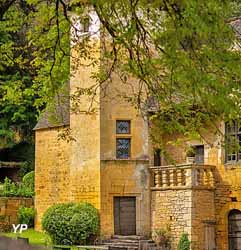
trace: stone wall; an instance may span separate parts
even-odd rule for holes
[[[236,209],[241,211],[241,188],[240,184],[241,176],[241,162],[229,164],[225,163],[225,152],[224,148],[216,146],[208,148],[207,152],[208,158],[207,156],[208,163],[216,165],[216,171],[215,175],[216,183],[215,198],[216,230],[216,242],[218,250],[224,250],[228,249],[228,216],[231,210]]]
[[[34,205],[33,199],[32,198],[12,197],[0,197],[0,228],[1,230],[1,225],[2,223],[11,225],[14,224],[18,224],[18,221],[17,216],[18,210],[21,206],[28,207],[33,207]]]
[[[172,247],[176,250],[178,241],[183,232],[188,233],[190,238],[191,232],[191,223],[192,201],[192,190],[175,190],[169,189],[171,190],[152,191],[151,202],[151,227],[153,235],[156,231],[164,229],[165,230],[170,229],[172,236]]]
[[[188,233],[189,238],[192,242],[191,250],[201,250],[206,249],[204,245],[209,245],[214,244],[215,240],[213,236],[212,242],[206,238],[205,233],[206,227],[215,222],[214,193],[212,190],[179,189],[178,189],[172,188],[166,190],[159,190],[152,191],[151,210],[151,216],[152,234],[161,229],[167,230],[169,229],[172,236],[172,249],[177,250],[177,245],[182,233]]]
[[[35,201],[36,215],[35,228],[40,231],[41,227],[41,220],[42,216],[46,209],[54,204],[59,203],[67,202],[70,200],[70,196],[69,189],[70,191],[69,173],[70,169],[69,152],[69,143],[65,140],[59,139],[59,135],[63,132],[63,128],[54,128],[50,129],[37,130],[35,133],[35,139],[36,143],[35,152]]]
[[[192,212],[192,220],[196,221],[196,223],[192,223],[192,239],[200,244],[204,240],[209,241],[211,245],[216,245],[216,249],[221,250],[228,250],[228,216],[231,210],[236,209],[241,211],[241,189],[240,185],[241,173],[241,162],[225,163],[225,149],[221,146],[223,138],[216,134],[210,133],[204,136],[207,140],[208,143],[204,142],[199,142],[204,144],[204,164],[212,165],[216,167],[214,174],[216,186],[214,193],[207,193],[203,190],[193,192],[192,198],[194,206],[196,203],[196,212]],[[172,144],[166,148],[168,152],[177,162],[184,155],[183,146]],[[214,234],[215,241],[209,237],[208,235]],[[220,125],[220,129],[224,134],[224,127]],[[168,137],[164,140],[171,140],[173,139]],[[186,161],[183,157],[182,162]],[[210,202],[214,199],[214,203]],[[162,190],[157,192],[163,192]],[[208,213],[212,211],[212,213]]]

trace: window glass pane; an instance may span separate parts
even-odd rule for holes
[[[116,133],[119,134],[130,134],[130,121],[124,120],[119,120],[121,121],[116,121]]]
[[[124,138],[120,138],[116,139],[116,158],[121,159],[128,159],[130,156],[130,139]]]

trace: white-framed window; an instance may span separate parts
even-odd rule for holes
[[[241,160],[241,121],[233,121],[225,123],[225,161],[226,163],[233,162],[237,162]]]

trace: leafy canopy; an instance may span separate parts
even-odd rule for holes
[[[68,79],[69,69],[69,60],[68,56],[69,40],[69,22],[65,19],[62,10],[58,15],[58,8],[53,0],[40,3],[39,1],[11,0],[13,1],[1,1],[0,24],[0,132],[1,148],[10,147],[22,140],[31,141],[32,130],[36,122],[37,114],[45,107],[47,102],[55,95],[59,87]]]
[[[91,6],[97,13],[102,25],[102,29],[108,36],[106,48],[103,59],[109,67],[104,68],[95,76],[100,84],[107,80],[112,72],[116,72],[125,84],[131,76],[138,79],[138,91],[128,98],[141,109],[146,109],[146,96],[151,97],[158,108],[152,118],[154,122],[162,131],[171,133],[175,131],[187,134],[202,133],[203,128],[219,119],[227,120],[240,118],[241,68],[240,52],[239,48],[240,40],[239,31],[240,2],[235,0],[205,0],[201,1],[191,0],[122,0],[118,1],[108,0],[73,1],[55,0],[42,1],[34,0],[16,0],[8,7],[9,0],[4,0],[2,4],[2,20],[0,29],[1,35],[1,84],[0,88],[2,110],[8,116],[1,126],[7,123],[14,124],[26,121],[27,107],[36,108],[42,107],[68,77],[69,71],[69,34],[71,23],[71,13],[77,13],[82,23],[86,21],[86,14]],[[86,43],[80,42],[79,54],[82,58],[90,58],[90,50]],[[27,11],[17,7],[21,4],[25,4]],[[23,39],[22,44],[16,37],[17,33]],[[33,114],[31,108],[29,117]]]

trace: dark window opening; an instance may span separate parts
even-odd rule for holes
[[[161,150],[159,149],[155,149],[154,154],[154,166],[161,166]]]
[[[89,18],[85,18],[83,21],[82,26],[82,30],[84,33],[89,32],[90,23],[90,19]]]
[[[199,146],[194,146],[195,158],[195,163],[199,164],[203,164],[204,162],[204,145],[197,145]]]
[[[130,158],[130,153],[131,143],[130,138],[117,138],[116,141],[116,158],[121,159],[126,159]]]

